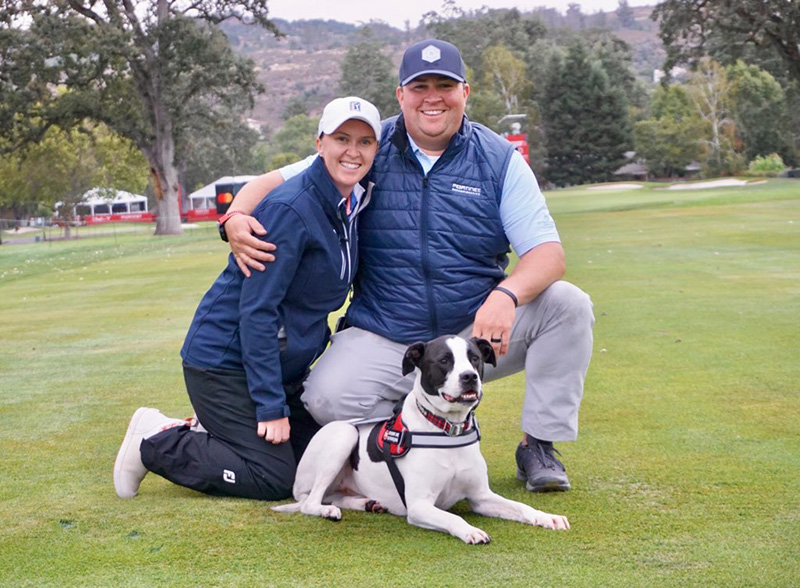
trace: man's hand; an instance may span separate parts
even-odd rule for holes
[[[531,249],[522,256],[509,277],[499,285],[515,294],[519,307],[529,303],[554,282],[563,276],[565,269],[564,254],[560,242],[546,242]],[[475,315],[472,336],[481,337],[491,342],[498,357],[507,353],[510,340],[511,329],[515,320],[516,308],[515,302],[508,294],[498,290],[493,290]]]
[[[490,341],[497,357],[504,355],[508,350],[509,341],[512,327],[515,319],[516,309],[514,302],[507,294],[499,291],[492,291],[484,303],[478,310],[475,316],[472,337],[480,337]]]
[[[275,444],[279,444],[288,441],[290,437],[290,426],[288,416],[280,419],[269,421],[263,421],[258,423],[258,435],[263,438],[268,442]]]
[[[277,250],[275,245],[261,240],[254,235],[266,236],[266,229],[254,218],[240,213],[229,218],[225,224],[225,230],[233,253],[239,267],[246,277],[250,277],[251,273],[250,268],[264,272],[265,266],[262,262],[272,262],[276,258],[269,252]]]

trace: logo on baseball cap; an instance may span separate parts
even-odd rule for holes
[[[417,77],[428,74],[442,75],[462,82],[466,82],[466,67],[458,49],[450,43],[434,39],[430,39],[411,46],[405,51],[399,70],[399,80],[402,87]]]
[[[371,103],[359,97],[352,96],[334,99],[325,106],[319,122],[317,135],[330,134],[336,131],[342,124],[351,119],[360,120],[368,124],[374,131],[376,140],[380,141],[381,133],[381,117],[376,107]]]

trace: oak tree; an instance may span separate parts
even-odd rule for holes
[[[707,54],[714,56],[728,47],[750,44],[769,49],[783,61],[790,74],[796,81],[800,81],[800,3],[793,0],[665,0],[658,3],[652,14],[652,19],[659,22],[661,37],[668,51],[666,71],[680,61],[694,61]]]
[[[100,122],[136,145],[148,161],[153,186],[158,200],[157,234],[180,234],[179,189],[176,155],[188,129],[200,120],[223,120],[231,111],[242,112],[252,105],[254,94],[260,90],[251,61],[235,56],[225,36],[214,26],[230,18],[256,23],[275,34],[279,33],[268,17],[267,0],[120,0],[4,0],[0,6],[0,133],[14,149],[26,143],[40,141],[54,124],[66,130],[87,119]]]

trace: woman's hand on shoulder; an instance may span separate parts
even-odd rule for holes
[[[258,435],[263,438],[268,442],[275,444],[279,444],[288,441],[290,437],[290,426],[288,417],[283,418],[270,421],[262,421],[258,423]]]

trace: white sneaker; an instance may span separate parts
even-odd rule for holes
[[[141,407],[133,415],[116,458],[113,474],[114,487],[117,495],[121,498],[131,498],[137,495],[140,484],[147,472],[141,458],[140,449],[141,441],[169,428],[186,425],[186,420],[168,418],[158,410],[153,408]]]

